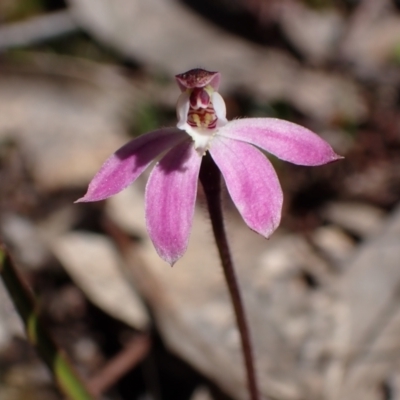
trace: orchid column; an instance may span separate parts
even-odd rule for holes
[[[329,163],[340,158],[324,140],[306,128],[283,120],[268,118],[255,118],[227,121],[224,100],[218,92],[220,73],[194,69],[176,76],[181,92],[177,105],[178,128],[164,128],[143,135],[131,141],[114,153],[103,165],[89,185],[87,194],[77,202],[103,200],[119,192],[136,180],[155,158],[162,157],[151,173],[146,187],[145,200],[147,229],[156,250],[161,258],[172,265],[186,252],[192,224],[199,176],[205,190],[215,237],[232,299],[241,336],[251,400],[259,398],[250,340],[243,307],[224,230],[220,198],[220,177],[222,173],[230,196],[248,226],[256,232],[268,238],[280,224],[283,196],[278,178],[270,162],[257,147],[294,164],[313,166]]]

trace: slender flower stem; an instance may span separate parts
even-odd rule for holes
[[[228,244],[227,238],[224,226],[221,202],[221,173],[211,157],[207,152],[202,162],[200,173],[200,180],[203,186],[206,198],[213,230],[229,291],[234,308],[237,324],[239,329],[246,370],[249,390],[251,400],[259,400],[259,395],[249,328],[246,318],[242,299]]]
[[[92,400],[93,398],[85,387],[62,351],[56,345],[44,328],[40,320],[36,303],[30,290],[22,279],[18,273],[14,264],[7,252],[0,246],[0,275],[20,316],[24,323],[26,330],[27,338],[31,344],[35,346],[40,356],[52,372],[59,388],[69,400]]]

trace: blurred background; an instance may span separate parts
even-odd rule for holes
[[[279,117],[304,125],[328,141],[345,160],[317,168],[294,166],[271,158],[278,172],[285,196],[283,222],[269,242],[247,229],[225,194],[227,225],[255,343],[257,365],[263,396],[278,400],[400,400],[400,212],[397,205],[400,197],[400,1],[388,0],[0,0],[0,231],[21,272],[37,294],[39,310],[54,339],[67,353],[89,387],[99,398],[114,400],[241,400],[247,397],[237,333],[200,189],[190,246],[184,257],[172,269],[157,257],[145,231],[143,198],[146,176],[115,197],[95,204],[72,204],[86,192],[87,185],[104,160],[127,140],[157,127],[176,125],[175,105],[179,92],[173,76],[195,67],[222,72],[221,92],[227,104],[228,117]],[[19,317],[0,282],[0,400],[61,400],[47,369],[26,340]]]

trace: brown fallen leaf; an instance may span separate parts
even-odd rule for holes
[[[106,236],[90,233],[72,232],[55,239],[51,245],[53,251],[75,282],[91,300],[96,305],[114,317],[137,329],[146,329],[149,323],[149,317],[143,304],[129,280],[124,272],[123,262],[120,257],[117,250]]]

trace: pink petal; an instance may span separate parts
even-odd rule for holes
[[[283,120],[271,118],[251,118],[235,120],[230,122],[219,130],[218,134],[222,136],[250,143],[255,145],[269,152],[279,158],[299,165],[315,166],[325,164],[336,160],[342,158],[336,154],[328,143],[311,131],[299,125]]]
[[[187,138],[185,133],[175,128],[166,128],[157,130],[143,135],[129,142],[114,153],[110,158],[106,160],[102,167],[89,184],[88,190],[84,197],[75,202],[86,202],[102,200],[118,193],[134,182],[155,158],[168,149]]]
[[[278,178],[269,160],[257,149],[251,145],[238,141],[216,136],[211,144],[210,153],[216,163],[221,171],[232,199],[246,223],[249,227],[264,236],[269,237],[280,223],[283,195]]]
[[[193,218],[197,188],[198,176],[202,158],[196,151],[190,139],[170,150],[164,158],[156,165],[149,178],[146,189],[146,216],[147,228],[151,239],[160,257],[172,265],[183,255],[187,247]]]

